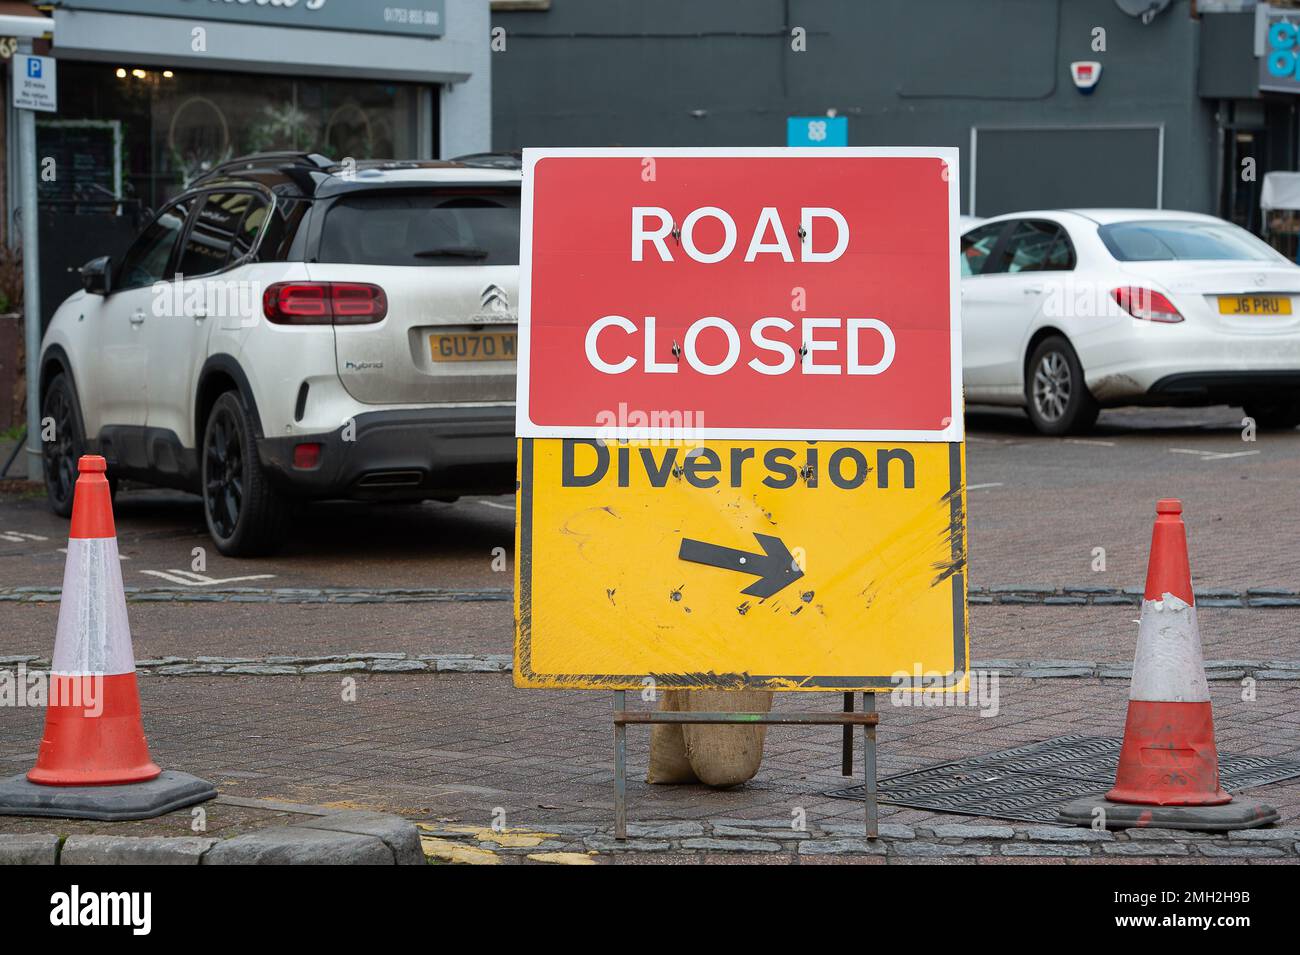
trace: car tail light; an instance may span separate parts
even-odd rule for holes
[[[320,443],[303,443],[295,446],[293,452],[293,467],[297,469],[308,470],[315,468],[320,462],[322,446]]]
[[[331,300],[335,324],[363,324],[379,322],[386,316],[387,308],[386,296],[382,288],[376,285],[361,283],[331,283]]]
[[[1176,323],[1184,320],[1183,316],[1166,296],[1159,292],[1141,287],[1121,287],[1111,290],[1111,297],[1134,318],[1142,320],[1165,323]]]
[[[263,296],[263,308],[266,318],[273,323],[293,325],[367,324],[380,322],[387,314],[387,300],[383,289],[374,284],[341,282],[278,282],[268,287]]]

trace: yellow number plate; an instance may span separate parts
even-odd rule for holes
[[[1292,314],[1292,305],[1290,297],[1280,296],[1218,296],[1219,313],[1223,315],[1252,315],[1275,316]]]
[[[486,361],[515,360],[517,353],[517,335],[513,333],[459,333],[455,334],[435,334],[430,336],[431,357],[433,361]]]

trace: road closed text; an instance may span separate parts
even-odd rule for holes
[[[757,353],[745,363],[760,375],[783,375],[796,367],[804,375],[877,375],[891,366],[896,350],[894,335],[885,323],[871,318],[802,318],[798,325],[782,317],[763,317],[751,325],[746,336],[749,349]],[[660,360],[655,316],[645,316],[640,326],[624,315],[605,315],[592,324],[585,335],[585,354],[592,367],[605,374],[616,375],[633,370],[640,360],[644,373],[673,374],[680,370],[680,356],[693,371],[709,376],[725,374],[737,365],[747,347],[737,326],[720,316],[704,316],[690,325],[680,346],[674,341],[671,360]],[[874,337],[874,348],[864,343],[868,336]],[[863,355],[874,353],[872,360],[864,360]],[[713,344],[712,355],[703,348]]]
[[[755,353],[744,362],[758,374],[783,375],[797,368],[804,375],[878,375],[890,367],[896,351],[896,339],[887,324],[875,318],[804,317],[795,322],[780,316],[764,316],[751,323],[746,332],[728,317],[702,316],[690,324],[680,344],[674,338],[670,351],[657,337],[655,316],[631,317],[614,313],[600,317],[587,328],[584,352],[592,368],[607,375],[621,375],[639,367],[647,374],[678,374],[683,359],[689,368],[702,375],[722,375],[734,368],[746,351]],[[769,257],[787,263],[831,263],[841,258],[850,243],[850,226],[844,214],[831,207],[802,207],[793,244],[777,207],[763,206],[741,253],[737,220],[723,208],[709,205],[691,210],[677,228],[674,215],[662,207],[631,207],[631,261],[676,262],[669,244],[670,235],[679,249],[678,255],[698,263],[715,264],[737,255],[747,264]],[[715,248],[701,248],[700,223],[712,225]],[[819,241],[824,231],[832,236],[829,242]]]
[[[735,218],[723,208],[712,206],[697,207],[684,217],[681,227],[676,229],[674,216],[665,208],[634,206],[631,211],[632,237],[631,254],[633,262],[642,262],[647,254],[647,246],[663,262],[675,261],[667,242],[670,235],[676,239],[685,255],[697,262],[713,265],[730,257],[738,250],[738,227]],[[834,262],[842,256],[849,245],[850,231],[846,218],[840,211],[829,207],[805,207],[801,210],[797,234],[798,260],[802,262]],[[764,255],[774,255],[788,263],[796,261],[787,230],[776,207],[765,206],[760,211],[743,255],[743,262],[754,262]],[[718,247],[710,252],[702,250],[697,239],[697,226],[702,222],[716,223],[721,229],[722,238]],[[814,227],[819,220],[829,222],[836,232],[832,247],[819,252],[814,242]]]

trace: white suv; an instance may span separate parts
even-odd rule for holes
[[[520,172],[510,158],[472,157],[456,162],[333,162],[312,154],[264,154],[226,163],[198,180],[154,218],[116,266],[105,256],[82,268],[83,289],[61,304],[45,333],[39,369],[48,502],[62,516],[70,514],[77,456],[88,450],[107,456],[110,476],[200,493],[210,534],[223,555],[251,556],[272,551],[282,537],[291,502],[297,499],[451,499],[466,493],[502,494],[513,490]]]

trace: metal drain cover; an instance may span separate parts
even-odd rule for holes
[[[1069,735],[880,779],[878,783],[878,802],[940,812],[1054,824],[1061,807],[1075,798],[1102,792],[1113,785],[1122,739]],[[1220,782],[1226,790],[1233,792],[1300,777],[1300,761],[1219,753]],[[861,801],[864,797],[863,784],[827,792],[827,796]]]

